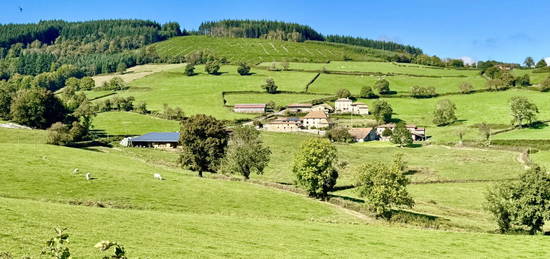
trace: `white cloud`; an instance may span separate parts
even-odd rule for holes
[[[473,58],[466,56],[462,56],[464,57],[459,57],[459,59],[460,59],[465,63],[463,64],[468,65],[475,64],[476,62]]]
[[[549,63],[550,65],[550,57],[545,57],[544,59],[548,66]]]

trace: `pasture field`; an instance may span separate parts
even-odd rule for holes
[[[289,63],[289,69],[319,70],[323,69],[323,67],[330,71],[359,72],[368,72],[388,74],[405,74],[422,76],[451,77],[459,77],[480,75],[478,70],[444,68],[414,64],[387,62],[360,62],[338,61],[331,61],[327,63],[301,63],[293,62]],[[265,62],[260,64],[260,66],[272,66],[273,62]],[[275,66],[282,69],[281,64],[276,62]]]
[[[334,95],[318,94],[294,94],[280,93],[276,94],[260,93],[247,93],[245,94],[225,94],[225,100],[227,101],[226,105],[232,105],[246,103],[267,103],[271,101],[275,102],[276,105],[286,105],[294,103],[311,103],[311,100],[321,98],[330,97]]]
[[[124,82],[128,83],[132,81],[158,72],[175,69],[182,69],[186,64],[146,64],[144,65],[140,65],[129,68],[122,74],[117,73],[107,74],[98,75],[93,77],[95,82],[96,86],[102,86],[104,82],[111,80],[114,77],[118,77],[122,78]]]
[[[403,75],[391,76],[356,75],[321,74],[317,80],[308,88],[308,92],[315,93],[328,93],[335,94],[336,90],[341,88],[345,88],[351,91],[352,95],[359,96],[362,86],[369,86],[374,87],[377,80],[384,78],[390,82],[390,89],[398,94],[410,94],[410,91],[413,86],[435,87],[438,94],[451,93],[455,93],[459,91],[459,85],[464,82],[470,83],[474,89],[485,89],[486,80],[482,77],[478,75],[465,77],[444,77],[440,78],[404,76]]]
[[[457,142],[458,138],[456,133],[460,128],[466,131],[465,139],[474,140],[479,139],[479,133],[476,125],[483,122],[491,124],[494,129],[501,129],[510,127],[512,118],[510,114],[509,99],[514,96],[522,96],[526,97],[536,104],[540,111],[538,118],[542,120],[547,120],[550,116],[550,102],[548,102],[549,94],[534,91],[517,89],[510,89],[512,90],[497,92],[487,92],[464,95],[455,95],[426,99],[402,98],[385,98],[390,103],[394,111],[393,117],[410,123],[428,127],[427,134],[432,137],[432,142]],[[432,123],[433,117],[433,112],[437,103],[440,99],[448,99],[455,103],[457,109],[456,114],[459,121],[451,126],[443,127],[437,127]],[[360,100],[371,106],[374,100]]]
[[[97,114],[93,121],[93,129],[100,130],[109,135],[140,135],[151,132],[172,132],[179,131],[179,122],[175,121],[162,119],[147,115],[130,112],[105,112]]]
[[[202,113],[215,116],[220,119],[250,118],[254,115],[233,113],[230,108],[224,107],[222,92],[227,91],[262,91],[261,85],[265,84],[266,78],[273,78],[280,91],[302,92],[316,74],[310,73],[284,73],[259,70],[252,70],[253,75],[241,76],[236,72],[236,66],[224,65],[221,69],[221,75],[209,75],[204,73],[204,66],[197,66],[196,70],[199,74],[191,77],[185,76],[182,71],[174,70],[161,72],[133,81],[129,90],[118,92],[119,96],[135,96],[136,102],[145,101],[149,110],[162,110],[164,104],[168,104],[172,107],[180,107],[188,115]],[[316,94],[311,96],[310,100],[319,98]],[[295,101],[302,101],[301,97]],[[247,100],[258,102],[252,99]]]
[[[516,69],[512,70],[512,75],[517,76],[526,74],[530,75],[529,76],[532,84],[538,84],[542,82],[542,81],[550,76],[550,73],[535,73],[531,72],[534,70],[530,69]]]
[[[26,144],[41,144],[46,143],[47,136],[47,132],[44,130],[39,130],[17,129],[1,128],[0,126],[0,143]]]
[[[534,139],[550,139],[550,128],[546,125],[541,126],[543,127],[537,128],[530,128],[516,129],[512,131],[502,133],[494,135],[492,138],[495,139],[515,139],[519,140]]]
[[[375,49],[335,44],[325,44],[317,42],[305,42],[301,43],[295,42],[273,40],[246,38],[225,38],[202,36],[183,36],[181,37],[176,37],[154,44],[158,53],[162,57],[184,56],[197,50],[202,50],[206,49],[219,56],[227,58],[231,63],[242,62],[259,63],[263,62],[282,61],[321,62],[327,62],[331,60],[342,60],[346,57],[356,60],[369,61],[381,61],[383,57],[396,54],[392,52]]]
[[[100,253],[93,246],[97,241],[107,239],[121,242],[127,250],[127,255],[131,257],[170,258],[197,257],[294,257],[313,258],[339,256],[350,258],[364,258],[365,254],[375,257],[409,257],[422,258],[445,257],[517,257],[542,258],[550,256],[550,250],[545,248],[546,237],[542,236],[521,236],[423,230],[372,225],[260,218],[256,217],[248,218],[215,214],[201,215],[190,213],[172,213],[144,210],[128,210],[85,207],[15,199],[0,198],[0,210],[4,216],[0,220],[5,234],[0,238],[3,244],[2,249],[14,251],[15,256],[31,255],[37,256],[44,241],[52,236],[52,226],[60,224],[69,228],[71,253],[84,257],[99,257]]]

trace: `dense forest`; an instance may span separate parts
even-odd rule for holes
[[[385,50],[394,51],[405,52],[410,54],[417,55],[423,54],[423,51],[419,48],[408,45],[405,45],[393,42],[367,39],[357,37],[334,35],[325,35],[325,40],[329,42],[342,43],[346,44],[366,47]]]
[[[156,61],[158,57],[153,49],[141,48],[149,44],[175,36],[186,35],[185,31],[181,31],[179,24],[173,22],[162,25],[155,22],[143,20],[102,20],[83,22],[69,22],[57,20],[51,21],[42,21],[36,24],[9,24],[0,26],[0,79],[6,79],[15,74],[36,75],[41,73],[54,71],[63,64],[72,64],[79,68],[86,75],[114,72],[119,67],[123,66],[127,67]]]

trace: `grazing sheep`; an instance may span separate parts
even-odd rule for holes
[[[92,175],[90,173],[86,173],[85,178],[87,179],[85,180],[89,180],[88,181],[92,179]]]
[[[154,179],[163,180],[165,179],[158,173],[155,173],[154,175]]]
[[[79,172],[79,170],[80,169],[76,168],[71,172],[74,174],[78,174]]]

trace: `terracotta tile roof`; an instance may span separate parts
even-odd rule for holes
[[[305,119],[327,119],[328,117],[325,112],[321,111],[312,111],[307,114],[307,115],[302,118]]]
[[[312,104],[290,104],[286,107],[289,108],[311,108],[312,106]]]

